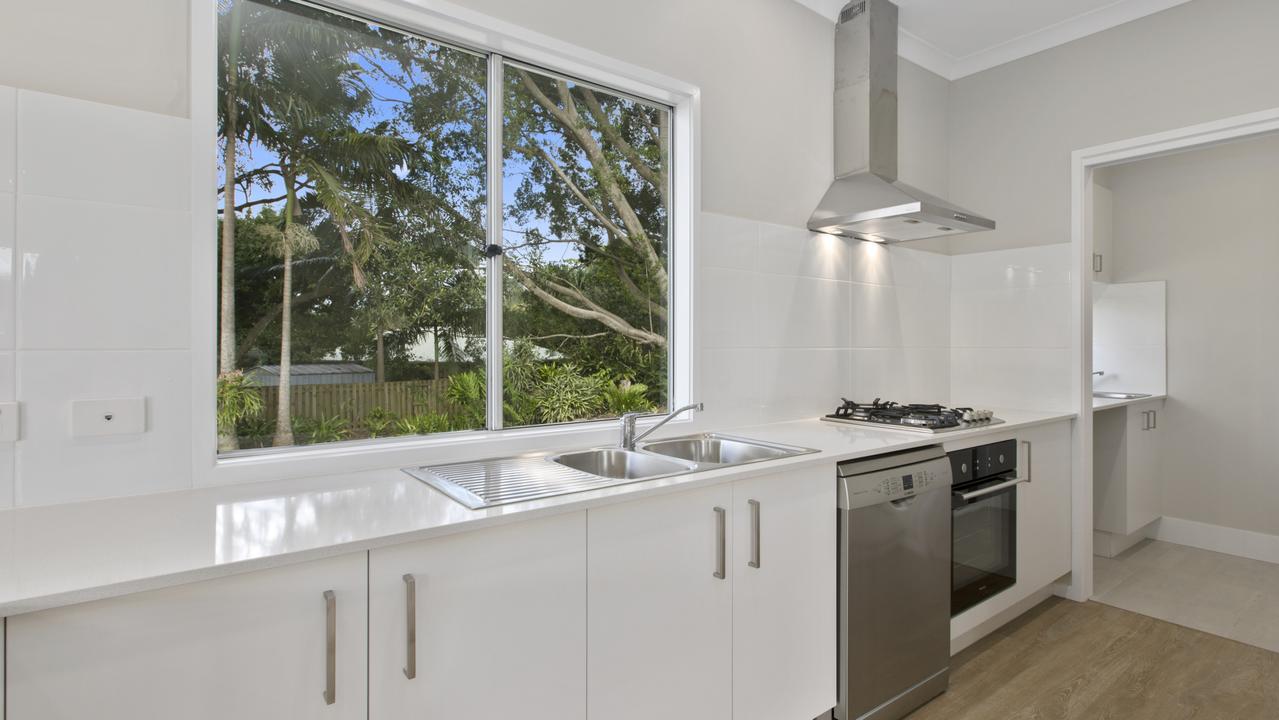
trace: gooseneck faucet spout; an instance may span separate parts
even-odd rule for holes
[[[636,421],[646,413],[632,412],[625,413],[620,417],[621,429],[621,439],[620,444],[623,449],[630,450],[635,450],[636,444],[659,428],[685,411],[703,411],[703,403],[698,402],[686,405],[671,412],[656,423],[637,436],[636,431]]]

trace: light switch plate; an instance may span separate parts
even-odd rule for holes
[[[71,415],[71,433],[73,437],[91,437],[115,435],[142,434],[146,429],[146,397],[99,400],[78,400],[72,402]]]
[[[0,442],[17,442],[19,435],[20,407],[18,402],[0,402]]]

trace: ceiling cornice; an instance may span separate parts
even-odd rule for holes
[[[992,68],[1123,24],[1185,3],[1190,0],[1118,0],[1111,4],[991,46],[970,55],[956,57],[904,29],[899,29],[899,55],[904,58],[949,80],[954,80]],[[848,0],[794,0],[833,22]]]

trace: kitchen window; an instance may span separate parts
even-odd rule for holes
[[[217,410],[218,449],[221,454],[347,441],[572,423],[665,410],[672,396],[673,362],[672,203],[672,107],[474,48],[456,46],[318,6],[285,0],[232,0],[219,3],[217,14],[218,319]]]

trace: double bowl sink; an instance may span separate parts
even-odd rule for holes
[[[591,490],[633,482],[683,475],[695,472],[785,458],[816,452],[810,449],[712,433],[703,433],[642,443],[633,450],[620,447],[608,447],[554,454],[538,454],[418,468],[406,468],[407,472],[470,508],[477,509]]]

